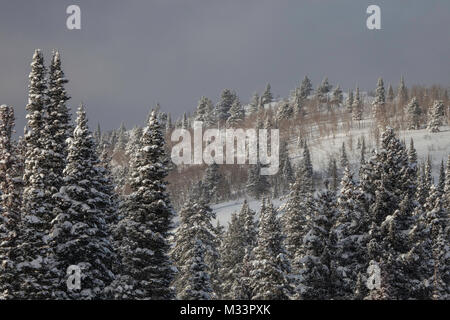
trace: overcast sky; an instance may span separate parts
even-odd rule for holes
[[[263,90],[266,83],[270,81],[275,95],[286,96],[307,73],[315,85],[326,75],[334,86],[337,82],[346,90],[357,83],[365,90],[374,88],[377,78],[382,76],[386,83],[398,84],[401,73],[405,75],[407,85],[416,84],[450,85],[450,0],[370,0],[221,0],[95,0],[85,1],[45,0],[0,0],[0,104],[11,104],[16,108],[17,130],[21,135],[25,120],[29,66],[34,49],[41,48],[48,63],[53,48],[60,50],[65,73],[70,82],[67,87],[71,99],[68,104],[74,109],[82,100],[86,105],[92,129],[99,120],[104,129],[116,128],[123,121],[128,128],[142,123],[150,107],[159,101],[163,110],[178,116],[183,112],[193,110],[202,94],[216,102],[223,88],[235,88],[243,102],[247,102],[253,92]],[[71,4],[78,4],[81,9],[82,30],[67,30],[66,25],[66,7]],[[366,29],[366,9],[371,3],[381,6],[381,30],[375,31]]]

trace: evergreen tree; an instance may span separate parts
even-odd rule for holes
[[[24,185],[22,209],[22,219],[19,227],[20,231],[16,255],[17,259],[16,270],[22,275],[20,279],[20,291],[15,294],[15,298],[32,299],[43,299],[51,297],[51,277],[49,273],[49,255],[47,241],[53,218],[53,201],[52,196],[53,188],[48,187],[50,181],[46,180],[50,174],[47,169],[52,166],[46,161],[51,159],[45,147],[48,146],[48,136],[45,132],[46,119],[45,115],[46,105],[47,82],[45,77],[46,73],[43,56],[40,50],[35,50],[31,67],[28,103],[26,107],[28,124],[25,139],[26,148],[24,176]]]
[[[313,214],[314,210],[314,202],[312,190],[305,181],[307,178],[304,171],[300,171],[297,175],[295,182],[291,186],[290,192],[287,198],[286,203],[283,208],[284,212],[283,219],[283,226],[286,237],[286,249],[292,261],[299,261],[304,253],[302,245],[304,237],[307,231],[307,222]],[[294,273],[298,273],[301,267],[294,264],[293,267]]]
[[[298,117],[302,117],[306,114],[305,107],[305,102],[307,98],[304,97],[302,93],[301,88],[296,88],[294,92],[292,104],[292,107],[294,115]]]
[[[244,119],[245,115],[244,110],[238,98],[236,98],[233,102],[231,107],[229,111],[229,116],[226,122],[228,127],[232,128],[233,127],[239,126],[240,124]]]
[[[334,298],[334,292],[331,268],[331,255],[330,251],[333,251],[333,244],[330,238],[330,232],[337,215],[335,193],[328,189],[321,192],[316,199],[317,205],[314,213],[307,223],[307,232],[303,239],[303,246],[305,254],[297,264],[303,265],[300,274],[301,281],[297,291],[300,297],[307,300],[314,299],[330,299]]]
[[[318,87],[316,91],[316,98],[317,98],[319,102],[327,102],[328,100],[328,93],[331,91],[332,87],[330,83],[329,85],[328,78],[326,78],[328,77],[324,78],[320,85]]]
[[[77,125],[74,131],[73,136],[69,143],[67,165],[64,171],[64,184],[58,193],[54,195],[57,203],[51,236],[49,244],[54,255],[55,263],[54,267],[58,270],[59,275],[54,285],[53,294],[58,298],[69,299],[96,299],[104,297],[103,289],[113,280],[112,265],[114,257],[110,240],[108,227],[106,223],[107,213],[111,211],[109,197],[99,189],[105,181],[100,180],[102,173],[98,171],[94,140],[87,126],[87,120],[84,107],[80,106],[77,113]],[[72,265],[76,265],[81,269],[82,279],[81,289],[68,289],[66,283],[66,269]]]
[[[438,185],[437,186],[437,191],[440,193],[438,194],[444,195],[445,185],[445,169],[443,160],[441,160],[439,175]]]
[[[417,101],[416,97],[413,97],[412,99],[407,106],[408,122],[408,129],[411,130],[415,130],[420,129],[420,122],[421,110]]]
[[[169,245],[168,240],[172,226],[173,210],[166,189],[166,184],[164,180],[167,175],[167,168],[165,152],[165,143],[160,125],[156,118],[155,112],[153,112],[141,138],[141,146],[137,153],[130,169],[130,183],[131,193],[125,197],[120,209],[123,219],[119,222],[116,232],[121,241],[119,251],[121,258],[121,267],[116,290],[116,297],[144,299],[170,299],[174,296],[170,286],[173,275],[172,263],[169,257]]]
[[[352,298],[355,290],[358,273],[365,272],[366,256],[366,236],[368,219],[362,202],[363,196],[361,191],[354,181],[352,172],[346,167],[341,183],[341,189],[337,201],[338,216],[332,231],[333,235],[336,239],[335,262],[334,268],[336,273],[336,298],[343,299],[348,299]]]
[[[294,111],[291,105],[286,101],[285,101],[278,107],[277,114],[277,120],[287,120],[292,119],[293,114],[294,116]]]
[[[237,97],[235,92],[229,89],[224,89],[221,94],[221,97],[219,102],[216,106],[216,116],[218,121],[226,121],[229,117],[230,116],[229,111]]]
[[[19,283],[16,278],[16,251],[14,250],[17,245],[17,237],[19,233],[19,225],[21,213],[22,185],[22,165],[18,152],[17,147],[12,143],[11,136],[14,131],[14,109],[10,106],[0,105],[0,189],[1,193],[0,220],[0,299],[12,299],[18,290]]]
[[[248,177],[246,186],[246,190],[249,195],[258,199],[262,196],[269,194],[270,190],[270,185],[265,175],[261,175],[261,165],[259,161],[254,165],[250,165],[248,172]]]
[[[348,113],[352,114],[353,112],[353,105],[354,99],[353,90],[352,92],[349,88],[346,102],[346,108],[348,112]]]
[[[433,133],[440,132],[439,127],[442,126],[443,119],[445,115],[444,109],[444,105],[443,101],[435,101],[432,107],[431,107],[428,124],[428,130]]]
[[[225,179],[219,170],[219,165],[214,162],[213,164],[209,165],[205,172],[205,175],[203,179],[204,182],[203,185],[205,189],[205,200],[210,203],[216,203],[225,197],[226,195],[224,192],[226,188],[225,187],[226,182]]]
[[[361,121],[362,120],[362,116],[363,106],[360,96],[359,87],[357,87],[356,90],[352,106],[352,116],[353,120],[357,121]]]
[[[254,250],[254,259],[252,263],[251,280],[251,285],[253,293],[252,299],[257,300],[284,300],[289,299],[292,291],[288,277],[290,270],[290,265],[283,246],[283,239],[280,221],[270,200],[266,205],[264,198],[263,200],[260,216],[258,239],[258,243]]]
[[[338,106],[343,102],[343,94],[341,89],[339,85],[338,84],[334,90],[333,89],[332,98],[332,102]]]
[[[271,87],[269,83],[266,86],[265,90],[262,95],[261,98],[261,102],[263,106],[272,102],[273,100],[273,96],[271,92]]]
[[[127,131],[124,123],[122,122],[119,128],[117,140],[117,142],[115,146],[115,152],[121,151],[121,152],[125,151],[126,145],[127,145],[128,137]]]
[[[375,99],[373,103],[372,102],[373,108],[373,114],[376,119],[378,119],[384,113],[385,109],[385,105],[386,101],[385,96],[385,92],[383,80],[384,79],[380,78],[378,80],[376,91]]]
[[[191,266],[192,262],[186,252],[193,250],[193,238],[201,242],[205,249],[204,257],[207,268],[204,270],[211,282],[211,275],[213,271],[213,262],[219,258],[218,250],[216,246],[216,234],[211,220],[215,218],[215,214],[203,198],[198,196],[198,190],[194,190],[191,194],[179,213],[180,217],[180,224],[174,239],[175,244],[171,252],[172,257],[178,270],[174,283],[177,294],[179,298],[190,284],[189,277],[192,271]]]
[[[220,249],[221,266],[220,269],[220,277],[222,281],[221,287],[222,293],[222,297],[225,299],[237,299],[242,294],[239,292],[235,292],[234,285],[239,282],[239,279],[242,273],[243,261],[246,251],[244,244],[245,233],[243,223],[240,218],[236,213],[233,213],[225,235],[223,243]]]
[[[449,154],[446,166],[445,177],[445,181],[444,192],[443,197],[445,207],[446,205],[447,210],[450,210],[450,156]]]
[[[213,295],[210,277],[208,273],[208,267],[205,262],[204,258],[206,251],[205,245],[199,240],[194,238],[190,247],[187,252],[183,253],[186,261],[186,268],[187,268],[183,274],[183,282],[185,285],[179,294],[179,298],[185,300],[210,300]]]
[[[431,187],[433,183],[432,177],[431,166],[431,161],[430,157],[428,157],[422,172],[418,185],[417,184],[416,198],[420,205],[424,206],[430,194]]]
[[[213,125],[214,122],[213,115],[212,101],[206,97],[202,96],[198,103],[195,116],[195,121],[201,121],[203,122],[205,127],[209,127]]]
[[[63,171],[66,165],[67,147],[66,141],[72,134],[73,128],[71,122],[70,112],[65,103],[71,98],[68,96],[64,87],[68,82],[62,70],[60,56],[58,51],[54,50],[49,71],[48,88],[47,92],[48,100],[46,111],[47,116],[45,120],[45,134],[46,136],[44,148],[48,151],[48,158],[46,163],[48,164],[48,176],[46,176],[47,185],[51,188],[53,194],[57,192],[62,185]]]
[[[252,97],[250,103],[250,114],[256,114],[258,112],[259,108],[260,98],[258,93],[256,92],[255,92]]]
[[[313,89],[312,84],[310,80],[306,75],[302,81],[300,88],[300,97],[304,100],[306,100],[311,93]]]
[[[349,163],[347,155],[345,146],[345,142],[343,142],[341,150],[340,161],[340,165],[343,170],[345,170],[345,168],[349,166]]]
[[[305,190],[308,189],[312,192],[314,188],[313,183],[313,168],[311,159],[309,149],[306,143],[307,142],[304,143],[303,158],[300,167],[300,171],[301,173]]]

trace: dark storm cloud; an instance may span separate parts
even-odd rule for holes
[[[276,95],[286,96],[307,73],[316,84],[326,75],[334,85],[338,82],[346,89],[358,83],[363,89],[372,89],[380,75],[389,83],[397,84],[401,74],[405,75],[408,84],[440,84],[448,86],[450,75],[450,43],[449,38],[450,4],[448,0],[421,1],[417,0],[405,1],[301,0],[245,0],[213,1],[201,0],[113,1],[109,0],[83,1],[18,0],[12,1],[0,0],[0,104],[5,103],[15,106],[19,134],[23,129],[30,59],[35,48],[41,48],[48,62],[53,47],[61,51],[65,73],[69,79],[68,91],[72,98],[69,103],[73,109],[81,100],[87,104],[92,128],[98,120],[107,129],[116,127],[123,121],[129,127],[141,123],[150,107],[159,101],[163,109],[177,115],[194,108],[200,96],[205,95],[216,101],[222,89],[228,87],[236,89],[243,101],[247,101],[253,92],[262,90],[269,81]],[[381,6],[382,31],[370,31],[365,28],[366,8],[370,3]],[[82,12],[82,31],[70,31],[66,29],[66,6],[78,3]]]

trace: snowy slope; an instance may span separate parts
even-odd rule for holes
[[[356,148],[358,137],[364,136],[367,146],[367,153],[374,147],[371,141],[369,129],[371,127],[370,120],[364,124],[364,128],[360,129],[353,129],[348,133],[344,133],[338,134],[333,137],[317,137],[308,141],[308,146],[310,150],[314,171],[320,174],[326,169],[329,157],[332,154],[338,160],[343,141],[345,142],[347,154],[350,162],[354,170],[358,168],[360,156],[360,150]],[[409,147],[409,139],[413,138],[419,161],[424,161],[430,154],[432,161],[433,176],[437,179],[441,159],[445,162],[450,151],[450,126],[443,126],[440,133],[429,133],[426,129],[420,130],[413,130],[399,131],[397,134],[400,139],[404,139]],[[239,211],[243,203],[244,199],[238,199],[213,205],[212,207],[216,214],[216,218],[222,225],[226,226],[231,219],[231,213]],[[302,149],[298,148],[296,139],[292,138],[289,142],[288,146],[290,157],[293,163],[296,164],[302,159]],[[258,213],[261,205],[260,200],[248,199],[250,208]],[[274,207],[278,208],[286,200],[282,199],[273,199]],[[350,134],[353,139],[353,150],[349,149],[348,145]]]

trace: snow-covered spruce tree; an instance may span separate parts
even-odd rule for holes
[[[129,139],[125,148],[125,153],[130,160],[136,154],[140,147],[140,142],[143,132],[143,131],[142,127],[136,126],[131,131],[129,137]]]
[[[189,122],[186,112],[184,112],[181,120],[181,128],[184,129],[189,129]]]
[[[292,185],[285,205],[283,206],[284,214],[282,219],[284,232],[286,236],[285,242],[287,251],[291,260],[295,262],[295,258],[298,257],[298,262],[304,253],[302,243],[307,230],[307,222],[313,215],[315,208],[315,202],[313,196],[312,190],[309,185],[307,176],[306,178],[303,171],[299,171],[295,181]],[[300,266],[293,265],[293,270],[294,274],[299,272]]]
[[[238,98],[236,98],[233,102],[231,107],[229,110],[229,116],[226,122],[227,127],[231,128],[236,127],[238,127],[242,122],[244,120],[245,114],[244,110]]]
[[[429,156],[423,168],[422,172],[420,176],[419,182],[417,185],[416,194],[416,198],[420,205],[423,206],[425,205],[427,200],[430,195],[430,192],[433,182],[432,174],[431,169],[431,159]]]
[[[407,106],[408,125],[408,129],[411,130],[415,130],[420,129],[420,117],[422,112],[417,100],[416,97],[413,97]]]
[[[439,194],[444,195],[445,185],[445,169],[444,162],[442,159],[441,161],[439,173],[438,183],[436,187]]]
[[[229,116],[230,116],[229,111],[233,103],[237,97],[235,92],[230,89],[224,89],[221,94],[221,97],[219,102],[217,103],[216,108],[216,115],[217,121],[221,121],[223,122],[227,120]]]
[[[352,106],[352,119],[356,121],[360,121],[362,120],[363,104],[361,100],[359,89],[359,87],[356,87],[356,89]]]
[[[352,172],[346,167],[341,183],[341,189],[337,201],[337,205],[338,215],[334,226],[332,232],[336,240],[336,245],[333,270],[334,269],[336,273],[335,279],[336,293],[335,298],[342,299],[352,299],[355,290],[358,273],[365,272],[366,262],[366,236],[368,220],[363,204],[363,196],[361,191],[354,181]]]
[[[345,168],[349,166],[349,163],[347,154],[345,146],[345,142],[343,142],[342,145],[340,157],[340,165],[343,171]]]
[[[0,219],[0,300],[5,299],[12,299],[18,290],[18,285],[16,269],[16,250],[15,250],[17,238],[19,231],[19,225],[21,213],[22,185],[22,164],[16,147],[11,140],[11,136],[14,131],[14,111],[12,106],[1,105],[0,108],[0,186],[1,196]]]
[[[405,193],[411,193],[415,182],[411,180],[411,168],[408,161],[408,156],[404,144],[396,137],[393,129],[388,127],[382,134],[381,141],[381,148],[374,153],[366,162],[361,171],[361,186],[366,198],[366,210],[375,202],[375,196],[376,190],[380,188],[380,183],[385,183],[386,191],[389,195],[389,211],[383,213],[378,222],[381,223],[387,215],[391,214],[397,209],[400,202]]]
[[[443,197],[445,207],[446,205],[447,210],[450,210],[450,156],[449,154],[446,166],[445,177],[445,183]]]
[[[280,221],[274,208],[270,201],[266,204],[265,199],[263,199],[260,216],[258,239],[257,245],[254,250],[254,260],[252,261],[251,284],[253,296],[252,300],[282,300],[289,299],[292,293],[292,289],[288,275],[290,272],[290,264],[283,246],[283,239]]]
[[[445,117],[444,105],[443,101],[437,100],[438,101],[434,101],[433,105],[430,110],[429,118],[427,127],[430,132],[435,133],[440,131],[439,129],[441,125],[442,126],[444,115]]]
[[[256,245],[257,241],[257,228],[255,219],[255,215],[256,215],[255,211],[251,210],[246,199],[244,202],[239,213],[239,219],[243,225],[244,231],[244,241],[243,245],[250,253]]]
[[[261,98],[261,102],[263,106],[272,102],[273,100],[273,96],[271,91],[271,87],[269,83],[266,86],[265,90],[262,95]]]
[[[306,112],[305,107],[306,98],[303,96],[300,88],[296,88],[292,97],[292,106],[293,112],[295,117],[301,117],[305,116]]]
[[[332,94],[332,103],[336,105],[336,106],[340,106],[342,104],[343,100],[343,94],[341,89],[339,85],[339,83],[333,91]]]
[[[312,192],[314,188],[313,175],[313,168],[310,154],[308,146],[306,142],[304,143],[303,158],[300,164],[299,171],[303,178],[302,177],[305,190],[309,190]]]
[[[317,204],[313,216],[307,222],[307,232],[303,239],[304,256],[295,264],[301,265],[300,276],[300,284],[296,290],[299,297],[306,300],[317,299],[334,299],[334,283],[331,270],[332,251],[334,253],[334,244],[331,243],[330,234],[331,229],[337,216],[336,205],[336,199],[334,191],[327,189],[319,193],[316,200]]]
[[[268,181],[267,176],[261,174],[261,165],[258,160],[257,164],[249,166],[247,183],[246,186],[246,192],[251,196],[258,199],[262,196],[270,194],[270,185]]]
[[[417,179],[418,165],[417,160],[418,160],[417,156],[417,152],[414,146],[414,142],[412,138],[411,137],[410,144],[408,151],[408,159],[410,170],[411,178],[413,181],[416,177]]]
[[[306,100],[313,90],[313,87],[311,82],[307,75],[306,75],[302,81],[300,88],[300,95],[303,100]]]
[[[332,85],[329,82],[327,77],[325,77],[322,81],[321,83],[316,90],[316,98],[317,98],[319,102],[327,102],[328,100],[328,94],[331,90],[332,89]]]
[[[216,203],[227,196],[224,192],[226,188],[226,182],[224,177],[221,173],[219,169],[219,165],[215,162],[208,166],[205,172],[203,180],[203,184],[205,196],[205,200],[209,203]]]
[[[45,127],[46,141],[44,147],[48,152],[46,164],[48,164],[48,174],[46,177],[47,184],[51,189],[53,194],[57,192],[62,185],[63,171],[66,165],[67,147],[66,140],[73,134],[73,127],[71,121],[71,115],[66,103],[70,98],[66,93],[65,86],[68,82],[62,69],[60,55],[58,51],[54,50],[49,71],[47,97],[48,95],[47,116],[45,120]]]
[[[370,292],[369,298],[375,298],[406,299],[413,298],[417,293],[419,289],[415,273],[410,271],[414,269],[414,254],[408,233],[413,225],[415,218],[413,217],[414,203],[407,192],[400,203],[398,209],[392,214],[387,216],[385,220],[380,224],[373,223],[370,230],[371,240],[368,246],[368,253],[372,263],[377,263],[381,270],[381,288],[385,291],[383,295],[379,290],[374,290]]]
[[[57,268],[59,277],[55,281],[52,291],[56,298],[71,299],[96,299],[104,297],[104,288],[110,284],[114,278],[112,267],[114,256],[106,219],[111,210],[108,196],[99,189],[103,185],[102,174],[99,170],[94,141],[88,128],[86,114],[83,105],[78,108],[76,126],[72,137],[69,141],[67,163],[64,173],[64,183],[59,192],[53,196],[56,201],[55,216],[49,243],[55,263],[52,267]],[[68,289],[66,271],[70,265],[77,265],[81,270],[81,289]]]
[[[118,133],[117,142],[115,146],[115,152],[121,152],[125,151],[126,146],[128,141],[128,133],[126,129],[125,124],[122,122],[119,128]]]
[[[243,225],[238,214],[233,213],[224,237],[224,240],[220,249],[220,266],[221,290],[223,299],[238,299],[241,294],[242,293],[234,291],[235,287],[234,284],[240,281],[240,279],[242,272],[242,265],[246,249],[243,244],[245,235]]]
[[[385,95],[384,83],[382,78],[379,78],[377,84],[375,99],[372,104],[373,108],[373,115],[376,119],[380,119],[380,117],[384,114],[385,110],[385,106],[386,102]]]
[[[174,293],[170,286],[174,273],[173,267],[169,254],[170,246],[168,240],[173,225],[172,221],[174,214],[166,188],[165,178],[167,174],[167,168],[165,150],[165,142],[160,125],[156,118],[155,112],[153,112],[141,138],[141,146],[137,153],[130,169],[130,186],[131,192],[123,201],[120,208],[122,219],[118,224],[115,236],[121,239],[120,245],[118,249],[121,259],[120,275],[117,280],[115,290],[115,298],[138,299],[173,299]]]
[[[206,248],[202,241],[195,238],[191,240],[191,244],[187,251],[183,253],[183,258],[186,262],[186,270],[182,273],[183,279],[179,279],[184,283],[184,285],[178,295],[179,298],[185,300],[210,300],[213,296],[213,289],[212,289],[210,276],[208,272],[208,267],[205,262]]]
[[[249,282],[249,276],[250,268],[249,261],[252,256],[252,251],[256,244],[257,238],[257,232],[254,218],[255,212],[249,208],[247,201],[245,200],[238,214],[233,214],[227,231],[224,237],[220,251],[221,261],[220,278],[222,282],[222,298],[227,299],[251,299],[251,288]]]
[[[434,277],[432,282],[433,292],[432,298],[435,300],[448,300],[450,296],[450,290],[448,286],[450,282],[450,269],[449,265],[450,261],[450,250],[448,244],[450,239],[447,232],[441,227],[436,238],[433,243],[434,274]]]
[[[20,290],[15,293],[15,298],[28,299],[43,299],[51,297],[51,277],[49,273],[48,246],[47,242],[53,218],[53,204],[52,193],[55,189],[48,187],[53,183],[47,177],[55,177],[48,172],[51,165],[48,149],[49,137],[45,132],[46,121],[45,117],[47,84],[45,77],[46,73],[43,56],[40,50],[35,50],[31,67],[28,103],[26,107],[27,111],[27,133],[25,137],[26,149],[25,153],[24,186],[22,208],[22,217],[19,229],[18,245],[15,249],[17,260],[16,268],[21,277],[15,279],[20,282]]]
[[[283,101],[281,105],[278,107],[277,112],[277,120],[287,120],[292,119],[293,115],[294,115],[294,111],[291,105],[288,101]]]
[[[353,103],[354,99],[353,90],[352,92],[349,88],[345,104],[348,113],[351,114],[353,113]]]
[[[214,123],[212,101],[206,97],[202,96],[199,101],[198,104],[195,114],[195,121],[202,121],[205,127],[209,127],[213,125]]]
[[[207,203],[199,194],[199,190],[195,189],[191,193],[179,213],[180,217],[180,223],[174,238],[174,246],[171,251],[171,255],[178,271],[175,278],[174,284],[176,291],[177,297],[181,298],[180,295],[189,284],[187,274],[191,274],[191,262],[185,253],[193,249],[193,239],[200,241],[206,250],[205,255],[205,262],[207,266],[206,272],[211,280],[215,261],[219,260],[215,229],[212,224],[212,219],[216,218],[214,213]],[[221,292],[214,292],[212,298],[215,298]]]
[[[407,235],[409,240],[409,252],[404,257],[407,263],[408,268],[406,269],[410,280],[409,285],[409,298],[422,300],[431,298],[431,286],[429,285],[433,272],[432,246],[433,246],[432,240],[426,217],[426,212],[422,210],[420,206],[416,206],[414,212],[414,224]]]

